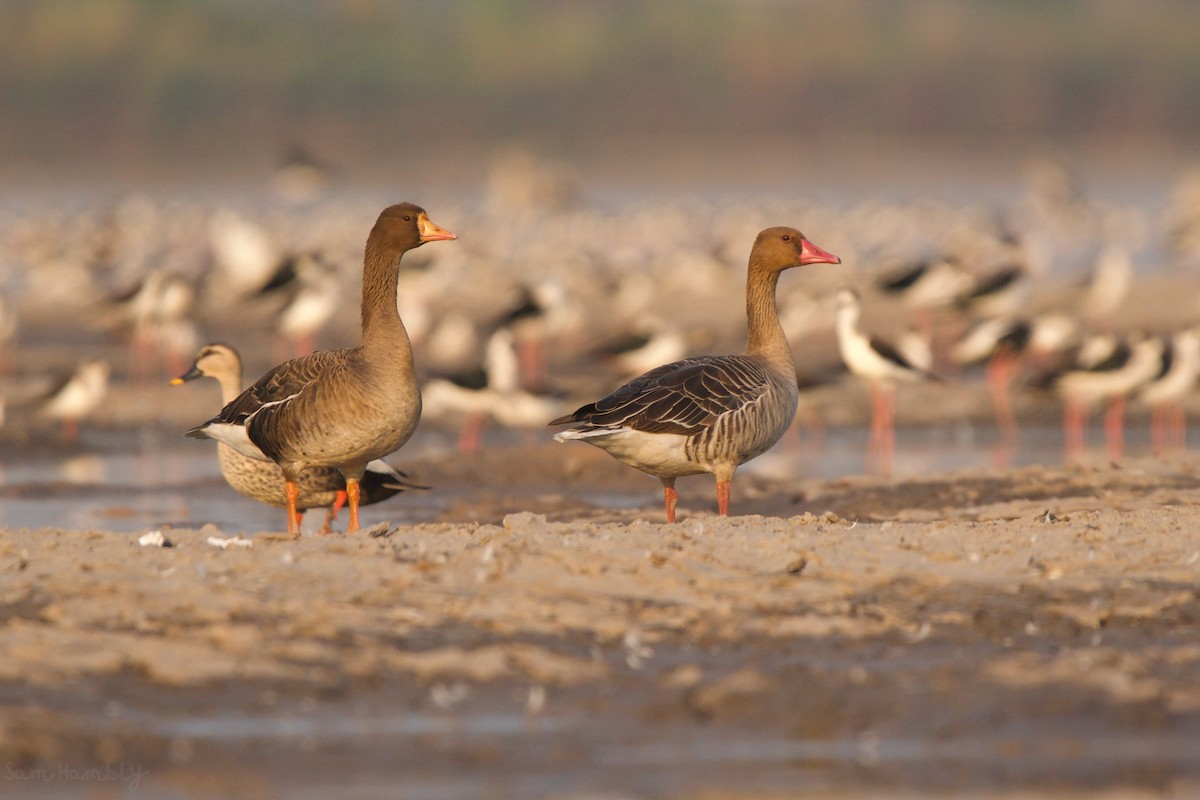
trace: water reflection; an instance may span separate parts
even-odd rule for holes
[[[0,526],[15,528],[58,527],[136,532],[165,526],[197,527],[210,522],[229,532],[274,530],[280,522],[279,511],[236,494],[223,482],[212,447],[154,430],[100,432],[87,442],[94,452],[64,456],[46,453],[7,461],[0,470],[3,481]],[[1009,445],[995,428],[965,424],[941,428],[899,429],[893,479],[899,481],[959,470],[1054,465],[1062,463],[1062,434],[1056,425],[1024,426],[1018,446]],[[806,479],[829,480],[865,474],[866,428],[830,428],[818,435],[788,435],[775,449],[742,467],[742,472],[774,480]],[[470,486],[444,486],[404,495],[402,510],[388,503],[363,509],[364,525],[402,517],[411,522],[433,521]],[[584,498],[595,507],[621,510],[646,504],[653,493],[634,483],[627,492],[609,486]],[[446,452],[453,438],[433,431],[419,433],[403,451],[409,461]],[[486,433],[485,447],[509,448],[524,441],[508,431],[494,428]],[[1134,453],[1148,450],[1149,430],[1139,426],[1130,432],[1130,446]],[[324,514],[306,514],[304,531],[320,528]],[[536,503],[537,488],[530,491],[529,503]]]
[[[96,454],[85,454],[68,458],[60,462],[57,477],[64,482],[74,484],[84,484],[105,483],[107,476],[107,464],[105,459]]]

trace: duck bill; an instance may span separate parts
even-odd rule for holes
[[[181,385],[186,382],[202,377],[204,375],[197,366],[193,365],[189,371],[169,381],[169,385],[176,386]]]
[[[800,261],[801,265],[818,264],[822,263],[833,264],[838,264],[842,263],[840,257],[832,254],[817,246],[807,239],[803,239],[802,242]]]
[[[426,215],[423,213],[418,216],[418,225],[420,240],[423,243],[435,241],[454,240],[458,238],[456,234],[437,225],[430,221]]]

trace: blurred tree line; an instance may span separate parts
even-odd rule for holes
[[[808,0],[611,0],[7,0],[0,4],[0,157],[52,158],[63,153],[125,156],[184,153],[212,156],[255,148],[267,151],[301,140],[333,153],[339,141],[370,149],[395,147],[409,137],[473,140],[524,138],[579,142],[625,137],[813,136],[992,143],[1032,141],[1120,141],[1146,137],[1187,142],[1200,132],[1200,4],[1176,0],[976,0]]]

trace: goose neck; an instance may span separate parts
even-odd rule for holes
[[[752,268],[748,271],[746,298],[747,324],[748,328],[747,353],[763,356],[773,362],[791,364],[791,352],[779,318],[776,303],[776,290],[779,273],[772,270],[760,270]]]
[[[398,274],[401,254],[374,250],[368,245],[364,262],[361,308],[362,322],[362,348],[369,349],[381,346],[391,349],[409,350],[409,341],[397,308]]]

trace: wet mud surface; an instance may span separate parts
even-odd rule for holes
[[[835,796],[1187,796],[1200,790],[1200,471],[1192,460],[956,471],[889,480],[865,477],[782,481],[750,473],[735,484],[734,517],[718,518],[705,480],[684,486],[680,524],[663,526],[654,483],[585,448],[516,443],[474,456],[415,458],[404,465],[432,484],[434,522],[405,519],[407,498],[373,507],[368,532],[284,540],[274,533],[219,524],[159,526],[170,547],[140,546],[142,532],[51,527],[0,530],[0,706],[0,759],[22,796],[110,796],[367,797],[771,797],[812,791]]]

